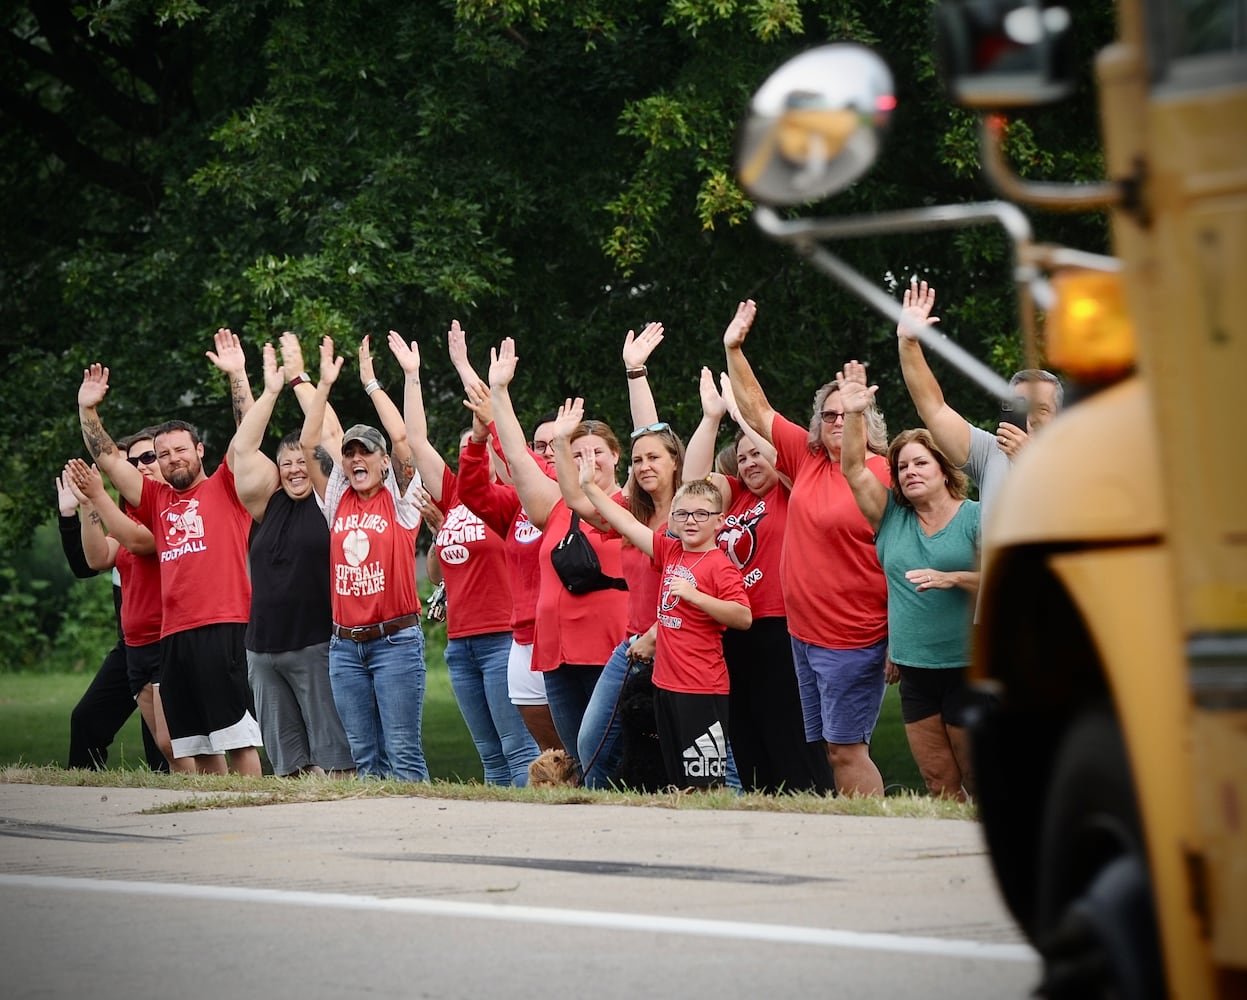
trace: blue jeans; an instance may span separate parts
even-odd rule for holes
[[[422,717],[426,680],[423,632],[418,624],[395,633],[364,642],[334,637],[330,639],[330,676],[334,701],[346,732],[358,774],[362,777],[390,777],[407,781],[429,781],[429,775],[422,745]]]
[[[564,664],[553,670],[544,673],[548,702],[552,718],[561,741],[570,754],[577,752],[579,734],[582,721],[599,677],[604,670],[601,666]]]
[[[486,784],[523,786],[527,785],[529,764],[541,753],[517,709],[509,698],[508,665],[512,636],[509,631],[449,639],[444,655],[453,691],[482,763]]]
[[[602,670],[582,717],[577,744],[577,756],[584,770],[583,785],[592,788],[606,788],[616,776],[622,757],[621,722],[616,711],[622,688],[629,674],[630,662],[626,654],[633,640],[629,637],[616,648]]]

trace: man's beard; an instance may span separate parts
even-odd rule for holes
[[[176,490],[184,490],[190,487],[194,482],[198,474],[200,467],[197,465],[193,467],[187,467],[179,469],[171,473],[168,479],[169,484]]]

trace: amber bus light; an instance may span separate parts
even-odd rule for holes
[[[1103,382],[1122,377],[1132,369],[1136,360],[1136,343],[1133,325],[1126,311],[1123,287],[1119,274],[1082,270],[1066,270],[1053,275],[1052,282],[1056,303],[1048,312],[1045,328],[1047,358],[1051,365],[1080,381]]]

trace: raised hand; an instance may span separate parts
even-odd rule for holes
[[[735,315],[725,330],[723,337],[724,346],[728,349],[737,349],[742,346],[756,317],[757,309],[756,303],[751,299],[739,303]]]
[[[459,376],[466,389],[470,382],[479,379],[469,359],[466,341],[466,332],[460,325],[458,320],[453,320],[447,334],[448,350],[452,365]]]
[[[492,348],[490,353],[491,359],[489,370],[489,380],[491,388],[507,387],[513,380],[518,360],[515,351],[515,344],[513,338],[508,337],[503,340],[498,348]]]
[[[284,367],[277,364],[277,354],[273,344],[269,343],[264,345],[262,353],[265,392],[274,396],[279,395],[285,384],[285,377],[286,371]]]
[[[622,351],[622,358],[626,368],[639,368],[644,366],[648,358],[653,351],[664,339],[664,329],[662,324],[657,322],[649,322],[638,336],[631,329],[627,333]]]
[[[489,424],[493,421],[489,387],[479,378],[465,387],[465,395],[464,406],[473,413],[474,423],[474,436],[481,438],[487,436]]]
[[[73,488],[69,478],[67,468],[63,473],[55,478],[55,486],[57,497],[58,510],[61,516],[66,517],[74,515],[77,511],[81,502]]]
[[[279,340],[282,362],[282,366],[289,377],[292,378],[304,372],[305,367],[301,345],[296,335],[289,331],[281,333]]]
[[[595,486],[597,471],[596,464],[591,457],[585,458],[577,453],[574,457],[578,467],[578,481],[582,489],[587,493],[591,486]]]
[[[206,355],[217,368],[231,377],[245,377],[246,361],[240,339],[229,329],[219,328],[214,337],[215,349],[207,351]]]
[[[408,342],[395,331],[391,330],[388,335],[388,342],[390,350],[400,365],[405,375],[418,375],[421,363],[418,345],[415,341]]]
[[[568,397],[560,407],[552,427],[552,437],[557,438],[569,438],[584,419],[584,400],[580,396],[573,399]]]
[[[703,366],[700,374],[699,389],[704,417],[719,420],[728,413],[728,407],[715,387],[713,375],[708,367]]]
[[[95,498],[103,496],[105,489],[102,478],[97,467],[90,465],[78,458],[73,458],[66,464],[64,473],[71,488],[79,499],[79,503],[94,503]]]
[[[914,276],[909,287],[904,292],[902,302],[904,320],[921,325],[935,325],[940,319],[929,315],[935,304],[935,289],[925,281],[920,281]],[[898,336],[910,340],[917,340],[918,334],[903,320],[897,327]]]
[[[344,358],[340,356],[335,356],[333,339],[327,335],[322,338],[320,346],[320,381],[331,386],[336,382],[344,362]]]
[[[878,389],[877,385],[869,386],[867,382],[865,366],[854,360],[846,363],[842,369],[836,376],[841,405],[846,413],[862,413],[868,408]]]
[[[83,372],[83,381],[78,392],[78,406],[86,408],[96,407],[105,397],[109,387],[109,369],[97,363],[93,363],[90,367]]]
[[[361,341],[358,353],[360,381],[365,387],[375,379],[374,364],[370,351],[370,335],[365,335]]]

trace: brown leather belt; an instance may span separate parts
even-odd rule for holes
[[[420,619],[419,614],[410,614],[372,625],[349,627],[333,624],[332,633],[335,637],[361,642],[368,641],[392,634],[419,623]]]

